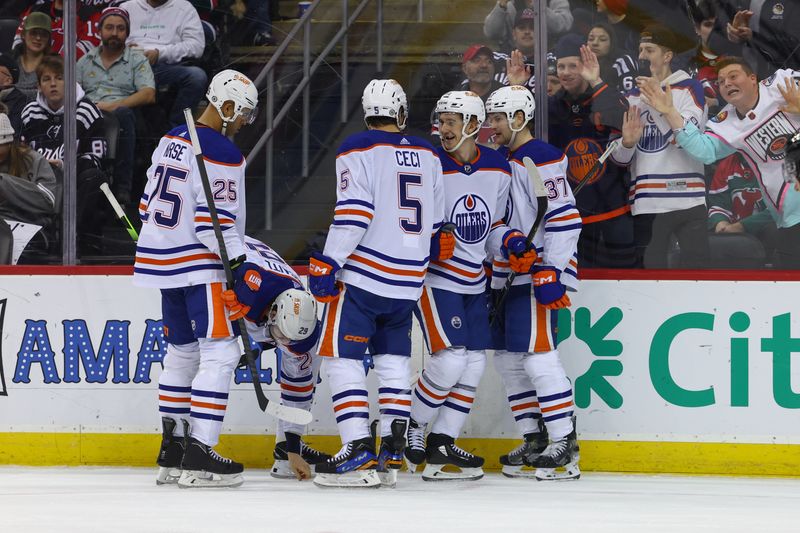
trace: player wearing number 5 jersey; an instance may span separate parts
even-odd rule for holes
[[[242,483],[242,465],[220,456],[212,449],[217,443],[226,408],[232,373],[242,354],[222,299],[225,277],[199,172],[186,125],[175,128],[162,138],[153,155],[139,209],[143,225],[136,252],[134,284],[161,289],[164,333],[167,344],[164,369],[159,378],[159,411],[162,417],[165,443],[187,436],[185,451],[163,446],[158,462],[162,469],[157,480],[161,483],[178,482],[183,486],[234,486]],[[254,117],[258,94],[252,82],[238,71],[226,70],[214,76],[206,95],[210,103],[197,122],[197,130],[228,255],[238,265],[244,256],[245,197],[244,192],[245,161],[237,147],[225,135],[232,136]],[[176,464],[182,466],[180,481],[169,473]]]
[[[323,254],[313,254],[309,265],[310,291],[326,304],[318,353],[323,358],[322,369],[331,389],[336,420],[344,446],[333,459],[317,466],[316,484],[326,486],[377,486],[380,482],[376,466],[389,478],[401,465],[411,401],[409,360],[411,351],[412,312],[421,292],[429,260],[452,256],[453,236],[440,230],[444,216],[441,162],[430,143],[403,133],[408,110],[406,94],[395,80],[372,80],[365,89],[362,100],[368,130],[351,136],[340,147],[336,160],[337,182],[337,204]],[[376,456],[368,425],[369,409],[363,360],[367,353],[371,354],[378,377],[382,444],[380,457]]]
[[[562,366],[556,346],[558,309],[571,305],[566,290],[577,286],[576,250],[581,228],[581,218],[575,206],[573,194],[567,181],[567,158],[559,149],[532,137],[528,125],[534,115],[534,100],[529,90],[519,85],[496,90],[486,102],[487,114],[501,152],[507,155],[512,170],[511,201],[505,221],[512,227],[529,232],[537,215],[537,203],[531,180],[523,162],[526,157],[532,160],[548,193],[547,211],[532,241],[539,258],[530,275],[517,275],[494,321],[495,365],[504,382],[512,412],[525,441],[518,449],[500,458],[505,473],[513,476],[522,475],[522,465],[537,467],[537,476],[544,479],[577,476],[577,446],[573,420],[573,397],[571,385]],[[500,256],[494,260],[492,288],[500,290],[509,274],[509,263]],[[552,469],[567,466],[567,474],[558,474]],[[544,430],[549,434],[549,446]]]

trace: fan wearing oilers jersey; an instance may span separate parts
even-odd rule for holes
[[[477,94],[467,91],[451,91],[440,97],[435,110],[440,126],[441,146],[437,149],[443,166],[446,221],[454,223],[455,251],[451,258],[443,261],[431,260],[422,294],[415,311],[431,354],[414,389],[405,455],[412,471],[417,464],[428,462],[421,477],[427,481],[458,479],[471,480],[482,478],[484,460],[458,447],[455,442],[469,414],[485,365],[485,350],[491,346],[486,285],[483,261],[486,256],[502,255],[508,257],[517,273],[528,274],[537,256],[528,248],[524,234],[510,229],[503,221],[511,180],[511,170],[505,158],[494,150],[476,145],[477,134],[485,120],[484,104]],[[458,468],[458,473],[442,470],[449,465]],[[424,433],[428,423],[431,427],[426,444]]]
[[[708,165],[739,151],[755,174],[768,210],[778,226],[776,260],[778,268],[793,269],[800,268],[800,194],[793,184],[784,180],[783,164],[790,139],[800,128],[800,72],[782,68],[768,78],[759,82],[752,67],[742,58],[726,58],[717,63],[719,93],[728,104],[705,124],[705,134],[693,122],[684,120],[673,102],[671,91],[665,91],[658,87],[642,87],[642,93],[656,110],[664,115],[674,132],[677,143],[693,157]]]
[[[524,466],[534,467],[537,479],[565,479],[579,477],[578,449],[573,416],[573,396],[571,384],[562,366],[556,345],[558,309],[571,305],[566,291],[577,287],[576,249],[581,229],[581,221],[567,177],[567,158],[559,149],[532,137],[529,127],[534,117],[534,99],[526,87],[512,86],[496,90],[486,102],[487,115],[502,153],[508,158],[512,172],[509,209],[505,219],[509,226],[529,232],[537,215],[536,194],[522,159],[531,158],[548,194],[547,210],[532,240],[538,257],[530,275],[517,275],[500,308],[495,309],[496,318],[492,327],[495,366],[505,385],[511,410],[524,441],[518,448],[500,458],[504,474],[511,476],[529,476],[531,471],[523,471]],[[512,266],[502,257],[496,257],[493,263],[492,289],[503,288]],[[563,466],[564,472],[556,471]]]
[[[222,297],[232,322],[244,317],[254,350],[259,353],[265,346],[277,346],[282,404],[310,411],[319,364],[313,350],[319,335],[316,301],[305,289],[298,275],[277,253],[264,243],[250,237],[245,237],[246,261],[237,269],[234,288],[223,292]],[[283,478],[309,479],[315,465],[331,457],[308,446],[301,438],[306,427],[278,419],[272,477]]]
[[[428,142],[403,133],[409,108],[403,89],[395,80],[371,80],[361,97],[368,130],[349,136],[340,147],[336,158],[337,202],[323,254],[313,253],[309,266],[309,288],[317,299],[326,303],[318,352],[322,358],[321,369],[331,388],[334,412],[343,445],[338,455],[316,467],[315,484],[322,486],[374,487],[395,482],[396,472],[402,465],[411,400],[410,367],[412,313],[420,296],[429,260],[446,260],[453,254],[454,236],[443,228],[444,206],[441,163],[436,152]],[[372,357],[379,384],[381,449],[377,457],[369,428],[369,405],[363,361],[368,352]]]
[[[161,289],[164,335],[168,346],[159,380],[159,411],[162,418],[163,438],[158,460],[160,468],[157,483],[178,483],[183,487],[214,486],[239,486],[243,481],[241,464],[218,455],[212,448],[217,444],[226,409],[232,374],[241,354],[236,332],[226,314],[222,298],[225,276],[196,159],[186,125],[181,125],[168,132],[160,141],[153,155],[139,209],[143,225],[137,246],[134,270],[134,285]],[[247,77],[234,70],[226,70],[217,74],[210,83],[206,96],[210,104],[197,121],[197,131],[211,184],[228,255],[236,266],[245,254],[244,236],[245,218],[245,161],[240,151],[226,135],[233,137],[243,125],[252,122],[258,98],[256,88]]]

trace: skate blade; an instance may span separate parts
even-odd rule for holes
[[[184,470],[181,475],[177,485],[181,488],[231,488],[241,486],[244,480],[241,474],[219,474],[202,471],[194,471]]]
[[[521,478],[534,479],[535,477],[536,470],[528,468],[523,465],[516,466],[512,465],[504,465],[501,472],[505,477],[512,478]]]
[[[159,467],[159,470],[156,481],[156,484],[159,485],[177,484],[182,473],[182,471],[180,468],[170,467]]]
[[[408,471],[408,472],[412,474],[412,475],[416,473],[417,468],[419,465],[412,462],[407,459],[405,459],[405,464]]]
[[[449,472],[442,469],[447,465],[435,465],[427,464],[422,474],[423,481],[475,481],[481,479],[484,475],[482,468],[461,468],[459,472]]]
[[[579,480],[581,472],[577,463],[569,463],[562,469],[540,468],[536,469],[535,474],[536,481],[566,481]]]
[[[380,481],[382,487],[391,488],[396,488],[398,473],[398,469],[390,469],[386,471],[378,471],[377,474]]]
[[[294,479],[295,475],[294,474],[289,466],[288,460],[275,460],[270,472],[271,477],[282,479]]]
[[[321,488],[353,488],[357,489],[366,488],[371,488],[376,489],[381,487],[381,481],[375,470],[363,470],[361,471],[355,471],[342,474],[333,474],[321,473],[316,475],[313,481],[315,485]]]

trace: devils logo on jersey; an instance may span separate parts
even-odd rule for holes
[[[599,157],[604,152],[602,147],[596,140],[585,138],[571,140],[564,151],[568,159],[568,170],[567,175],[569,180],[575,183],[579,183],[590,171]],[[604,174],[606,167],[605,162],[598,173],[589,181],[589,185],[595,182]]]
[[[488,234],[491,225],[490,216],[490,211],[487,204],[481,197],[474,194],[468,194],[458,199],[455,204],[450,215],[449,220],[456,225],[455,234],[461,241],[470,244],[476,243],[482,241]]]

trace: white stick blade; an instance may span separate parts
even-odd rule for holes
[[[267,406],[266,412],[271,415],[282,420],[295,424],[306,425],[310,423],[313,417],[310,411],[282,405],[272,400]]]

